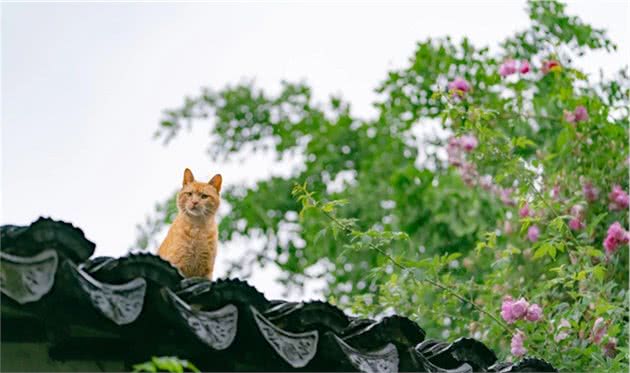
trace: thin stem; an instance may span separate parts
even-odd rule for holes
[[[419,281],[416,277],[411,277],[415,284],[424,281],[450,294],[459,300],[470,305],[479,312],[488,316],[502,328],[511,334],[514,333],[512,329],[499,320],[496,316],[480,307],[451,288],[436,280],[425,278]],[[311,203],[328,218],[345,232],[349,234],[352,233],[352,229],[340,221],[333,215],[319,208],[318,201],[314,200],[310,195],[307,195]],[[382,255],[394,264],[394,266],[405,272],[411,273],[409,268],[401,264],[395,259],[379,247],[369,242],[368,246]]]

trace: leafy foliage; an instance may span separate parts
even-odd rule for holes
[[[564,5],[554,1],[529,3],[530,27],[503,40],[499,51],[475,47],[466,38],[457,44],[447,37],[419,42],[406,68],[390,71],[378,86],[377,117],[368,119],[352,116],[349,103],[335,96],[325,104],[314,102],[308,85],[283,82],[279,94],[271,95],[246,82],[219,90],[205,89],[200,96],[186,99],[182,108],[166,111],[156,136],[168,143],[187,125],[211,123],[209,154],[220,159],[239,157],[248,152],[273,151],[279,159],[296,156],[303,160],[289,178],[271,177],[250,188],[232,186],[222,194],[232,210],[220,223],[221,239],[225,241],[244,235],[261,239],[265,244],[261,252],[253,250],[233,266],[236,274],[245,275],[254,263],[276,263],[283,271],[283,283],[298,287],[313,274],[309,269],[323,266],[329,299],[357,313],[372,315],[394,311],[416,319],[432,336],[473,335],[508,356],[510,340],[506,333],[523,332],[527,351],[547,359],[563,371],[628,370],[628,244],[612,253],[602,245],[614,221],[628,228],[627,208],[615,209],[608,195],[614,185],[628,191],[628,129],[630,81],[626,67],[612,79],[589,80],[572,62],[590,50],[616,48],[604,33],[565,13]],[[543,307],[542,320],[508,325],[498,316],[504,296],[527,298]],[[175,215],[172,199],[157,207],[156,214],[142,228],[141,244],[146,247],[155,233]],[[515,74],[499,74],[510,59],[527,61],[532,67]],[[606,334],[601,342],[592,336],[597,319],[604,319]],[[458,92],[447,85],[459,76],[469,83],[467,89]],[[460,146],[463,138],[476,140],[464,152]],[[597,192],[595,199],[586,192],[587,185]]]
[[[193,364],[186,360],[183,360],[176,357],[153,357],[150,361],[134,365],[133,368],[133,372],[164,372],[183,373],[184,371],[201,372]]]

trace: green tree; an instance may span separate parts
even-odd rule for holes
[[[309,277],[306,270],[320,262],[326,262],[327,297],[348,309],[371,315],[390,309],[418,320],[432,336],[473,335],[508,355],[510,340],[505,333],[525,332],[528,350],[553,362],[558,368],[572,370],[627,369],[628,249],[605,253],[602,244],[613,222],[628,227],[627,209],[612,208],[608,195],[615,184],[625,193],[628,189],[628,101],[630,81],[626,67],[613,79],[590,80],[572,64],[588,50],[616,48],[603,32],[565,14],[564,5],[554,1],[529,3],[530,28],[504,39],[499,50],[475,47],[466,38],[457,44],[448,37],[420,42],[405,69],[390,71],[378,87],[377,118],[365,119],[351,116],[349,103],[335,96],[325,103],[315,103],[307,84],[283,82],[281,92],[273,96],[247,83],[217,90],[206,89],[197,97],[187,98],[181,108],[166,111],[156,136],[168,144],[187,125],[210,125],[209,151],[213,159],[235,158],[245,152],[272,151],[279,157],[300,157],[303,161],[288,178],[270,177],[251,188],[232,186],[222,193],[231,210],[219,227],[222,241],[243,235],[264,240],[262,251],[251,250],[233,268],[235,274],[246,275],[253,264],[274,262],[283,270],[283,283],[300,287]],[[498,316],[503,296],[524,297],[543,306],[544,321],[508,324]],[[140,229],[139,245],[146,246],[158,230],[171,222],[176,212],[173,198],[157,206],[155,214]],[[597,318],[605,319],[606,335],[603,341],[588,340]],[[522,68],[527,60],[531,71],[501,74],[512,63]],[[448,85],[459,77],[467,82],[463,89]],[[599,196],[591,201],[583,189],[588,188]],[[553,338],[564,329],[571,338]],[[536,212],[519,215],[519,207]],[[463,150],[462,138],[472,142]]]

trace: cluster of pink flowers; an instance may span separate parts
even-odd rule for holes
[[[505,296],[501,308],[501,316],[509,325],[521,319],[525,319],[532,322],[538,321],[542,316],[542,308],[537,304],[529,304],[523,297],[515,301],[511,296]]]
[[[531,69],[529,62],[525,60],[520,61],[520,65],[517,65],[517,61],[511,59],[507,59],[500,65],[499,70],[499,74],[504,77],[514,74],[518,72],[522,74],[528,73]]]
[[[460,77],[456,77],[453,81],[449,82],[448,87],[449,91],[453,92],[453,94],[458,95],[456,96],[462,97],[467,93],[470,91],[471,87],[470,85],[464,78]]]
[[[524,333],[520,330],[517,329],[515,334],[512,336],[511,343],[511,353],[515,356],[524,356],[527,351],[528,350],[524,348],[523,343],[525,337]]]
[[[585,227],[584,218],[584,206],[577,204],[571,207],[571,215],[572,217],[569,222],[569,226],[571,230],[575,231],[579,231]]]
[[[541,68],[542,72],[546,74],[550,72],[560,71],[562,68],[560,64],[557,60],[546,60],[548,61],[544,61]]]
[[[599,189],[593,186],[594,185],[590,182],[584,182],[582,188],[585,199],[589,202],[593,202],[597,200],[599,196]]]
[[[620,245],[627,244],[630,242],[630,233],[623,228],[619,222],[615,222],[608,228],[607,235],[603,243],[606,251],[607,256],[609,256],[616,252]]]
[[[610,200],[609,209],[613,211],[627,210],[630,205],[630,198],[628,194],[618,185],[614,185],[611,192],[609,194],[609,202]]]
[[[578,106],[573,110],[575,111],[571,112],[565,111],[564,116],[565,120],[570,123],[574,123],[579,122],[588,121],[589,117],[588,113],[585,107],[583,106]]]

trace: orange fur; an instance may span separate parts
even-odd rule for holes
[[[220,192],[222,180],[221,175],[216,175],[207,183],[195,181],[191,171],[187,168],[184,173],[183,186],[177,196],[178,215],[175,219],[158,251],[159,256],[173,264],[187,277],[195,276],[212,278],[215,260],[217,252],[218,234],[215,218],[220,202]]]

